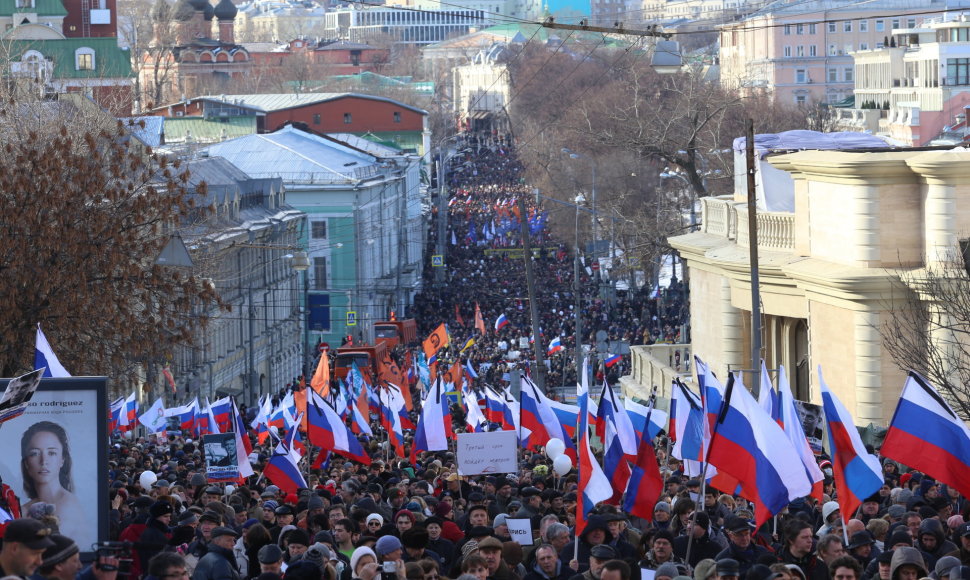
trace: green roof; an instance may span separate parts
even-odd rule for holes
[[[359,134],[359,136],[370,141],[389,147],[406,152],[413,152],[423,155],[423,135],[421,131],[401,131],[397,132],[370,132],[363,134]]]
[[[34,0],[34,7],[16,7],[16,0],[0,0],[0,16],[11,16],[17,13],[36,13],[39,17],[52,16],[66,16],[68,13],[61,0]]]
[[[37,50],[53,63],[52,77],[56,79],[113,78],[130,77],[132,73],[129,51],[118,47],[117,39],[112,37],[102,38],[74,38],[39,40],[21,39],[9,40],[11,59],[19,61],[24,53],[29,50]],[[75,51],[81,48],[91,48],[95,54],[95,70],[76,70]]]
[[[185,141],[186,135],[190,133],[194,141],[201,143],[213,143],[257,133],[256,116],[234,116],[209,118],[197,117],[169,117],[165,119],[164,126],[165,141],[168,143]]]

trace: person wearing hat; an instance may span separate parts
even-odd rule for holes
[[[873,546],[876,542],[868,531],[864,530],[852,534],[847,550],[850,556],[854,557],[860,564],[864,568],[869,565],[874,556],[879,554],[873,554]]]
[[[960,545],[958,549],[951,552],[948,555],[956,557],[960,560],[963,565],[970,565],[970,521],[959,526],[954,534],[955,538],[959,538]]]
[[[724,525],[728,538],[728,547],[718,554],[716,560],[731,559],[737,562],[740,575],[744,575],[761,557],[769,553],[767,549],[754,543],[752,539],[752,526],[747,520],[737,516],[731,516]]]
[[[917,580],[929,575],[923,558],[918,549],[911,547],[900,547],[894,551],[890,566],[890,580]]]
[[[58,534],[51,534],[50,538],[55,544],[44,551],[42,562],[34,579],[42,578],[48,580],[75,580],[82,567],[77,544],[71,538]]]
[[[33,574],[43,562],[43,557],[46,550],[56,544],[50,539],[51,529],[39,521],[28,518],[14,520],[7,525],[4,533],[2,547],[0,551],[0,577],[9,576],[17,576],[25,578]]]
[[[712,558],[708,558],[700,561],[693,569],[693,576],[692,580],[715,580],[717,562]]]
[[[150,559],[165,549],[171,537],[171,521],[174,510],[172,504],[166,500],[160,500],[153,503],[149,509],[150,518],[147,522],[145,529],[140,536],[136,545],[136,551],[139,561],[141,570],[146,570]]]
[[[957,550],[957,546],[952,542],[947,539],[943,523],[939,519],[933,518],[927,518],[920,523],[919,532],[916,538],[916,547],[924,552],[923,556],[928,567],[935,567],[936,561],[944,556]]]
[[[952,556],[944,556],[938,560],[930,577],[933,580],[947,580],[953,568],[961,565],[958,559]]]
[[[223,526],[218,526],[212,530],[207,552],[199,561],[192,575],[192,580],[240,580],[240,576],[233,551],[234,545],[240,534],[231,528]]]
[[[286,504],[282,504],[275,508],[274,512],[276,520],[276,525],[269,529],[270,535],[273,541],[278,543],[282,531],[285,526],[291,525],[295,516],[295,513],[292,507]]]
[[[404,562],[417,562],[423,559],[429,559],[437,563],[440,569],[445,563],[444,557],[426,547],[430,539],[429,534],[425,528],[419,526],[409,529],[401,534],[401,543],[404,548],[403,555]]]
[[[712,538],[710,527],[711,520],[707,511],[695,511],[693,515],[693,525],[692,529],[693,539],[687,534],[676,537],[673,542],[673,553],[679,561],[683,561],[687,554],[688,543],[690,545],[690,558],[687,562],[692,570],[702,560],[715,558],[724,547]]]
[[[600,544],[592,547],[588,557],[588,567],[584,572],[572,576],[569,580],[600,580],[604,564],[608,561],[617,559],[618,555],[613,547],[606,544]]]
[[[812,525],[798,517],[787,521],[782,531],[782,537],[785,545],[780,555],[781,563],[797,565],[803,572],[807,580],[828,580],[829,576],[827,565],[813,552],[813,540]]]
[[[541,511],[542,505],[541,491],[535,487],[530,486],[522,489],[519,494],[523,503],[520,509],[512,516],[517,519],[526,518],[530,518],[532,525],[532,529],[539,529],[542,515]]]
[[[653,526],[657,529],[668,529],[671,524],[671,505],[667,502],[662,501],[656,503],[654,507],[654,517]]]
[[[282,576],[283,552],[281,548],[275,544],[266,544],[260,548],[257,554],[257,558],[260,568],[260,573],[270,573]]]
[[[489,511],[489,515],[493,518],[500,513],[510,513],[509,508],[509,504],[512,500],[512,484],[506,477],[500,477],[494,481],[495,495],[495,500],[490,503],[488,507]]]
[[[425,519],[423,523],[425,529],[428,533],[428,537],[427,548],[436,553],[444,560],[445,564],[442,570],[446,571],[450,570],[455,563],[456,545],[452,542],[442,536],[442,520],[436,516],[432,516]]]
[[[503,557],[503,543],[496,538],[492,537],[487,537],[478,542],[477,550],[480,556],[485,560],[488,571],[488,580],[519,580],[518,576],[516,575],[505,561]]]
[[[731,558],[719,558],[716,563],[715,572],[717,580],[738,580],[741,575],[740,564],[738,561]]]
[[[820,537],[832,532],[833,526],[837,523],[841,523],[839,504],[835,501],[830,501],[823,504],[822,509],[822,513],[823,525],[817,530],[816,535]]]

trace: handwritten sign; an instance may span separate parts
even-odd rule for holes
[[[515,431],[495,431],[491,432],[458,434],[457,441],[457,455],[458,471],[462,475],[517,473],[517,435]]]
[[[511,539],[521,545],[526,546],[533,545],[533,532],[530,518],[507,518],[506,522]]]

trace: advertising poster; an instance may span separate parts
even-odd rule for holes
[[[236,444],[234,431],[220,434],[203,435],[202,440],[203,450],[206,466],[206,476],[208,482],[216,482],[235,481],[239,479],[238,467],[236,461]]]
[[[7,452],[0,456],[0,477],[19,497],[24,515],[35,503],[51,504],[59,521],[59,532],[75,540],[82,552],[91,552],[93,544],[107,539],[107,487],[102,475],[107,469],[106,451],[107,439],[106,379],[102,377],[44,378],[37,391],[30,400],[23,414],[0,425],[0,444]],[[4,388],[9,380],[0,380],[0,388]]]

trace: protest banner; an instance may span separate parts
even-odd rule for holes
[[[202,435],[202,441],[206,471],[207,482],[218,482],[235,481],[239,479],[239,472],[236,460],[236,444],[234,431],[226,433]]]
[[[486,474],[517,473],[517,456],[518,448],[517,435],[515,431],[495,431],[478,433],[463,433],[457,435],[457,461],[459,474],[466,476],[471,475]]]
[[[511,539],[523,546],[530,546],[534,544],[532,526],[530,518],[507,518],[506,522]]]

